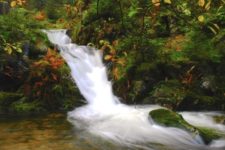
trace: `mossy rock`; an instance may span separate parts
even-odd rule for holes
[[[222,137],[222,135],[216,131],[212,129],[199,127],[196,127],[190,124],[186,121],[183,119],[182,115],[179,114],[170,110],[164,109],[158,109],[151,111],[149,114],[150,116],[157,124],[168,127],[174,127],[186,130],[194,135],[200,135],[206,144],[208,144],[213,140]]]
[[[218,139],[222,137],[223,135],[220,133],[214,130],[209,128],[200,127],[196,128],[198,129],[200,135],[203,139],[206,144],[210,143],[213,139]]]
[[[175,127],[183,129],[193,133],[197,132],[197,129],[193,126],[191,125],[183,119],[182,115],[179,114],[170,110],[164,109],[158,109],[151,111],[149,114],[154,121],[159,124],[164,126],[171,127]]]

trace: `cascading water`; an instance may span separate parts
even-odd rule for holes
[[[87,101],[87,105],[77,108],[73,111],[68,113],[68,118],[77,128],[82,129],[88,132],[121,145],[124,145],[130,148],[139,149],[154,149],[154,145],[164,145],[164,148],[169,149],[185,150],[190,149],[192,150],[197,149],[223,149],[225,146],[224,140],[218,140],[207,146],[203,144],[201,138],[178,128],[164,127],[155,124],[148,115],[149,111],[159,108],[161,106],[138,106],[134,107],[125,105],[120,103],[117,97],[113,94],[111,82],[108,80],[105,66],[103,64],[101,51],[95,49],[87,46],[80,46],[71,43],[71,39],[66,34],[66,30],[44,30],[51,42],[59,48],[60,53],[71,69],[71,74],[77,85],[81,93]],[[210,127],[220,130],[225,133],[225,126],[223,125],[218,126],[215,122],[211,121],[211,117],[202,117],[197,120],[194,115],[184,112],[183,114],[190,123],[200,124],[203,123],[205,127],[209,124],[204,124],[204,121],[210,122]],[[207,114],[201,114],[204,116],[210,116]]]

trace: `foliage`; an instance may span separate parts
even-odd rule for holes
[[[15,93],[5,92],[0,91],[0,113],[10,112],[9,111],[10,105],[14,102],[18,100],[23,97],[23,95],[19,93]]]
[[[42,33],[40,29],[56,26],[53,22],[57,22],[59,26],[64,26],[63,19],[60,18],[67,15],[62,15],[65,9],[64,5],[66,1],[35,1],[12,0],[10,12],[0,16],[1,33],[0,38],[0,59],[1,57],[0,66],[0,90],[13,92],[17,92],[24,96],[23,98],[10,102],[5,111],[23,113],[40,112],[46,110],[66,109],[67,110],[73,108],[77,101],[76,98],[80,97],[75,86],[71,81],[68,68],[60,56],[53,50],[47,50],[48,44],[46,38]],[[59,17],[62,21],[58,21]],[[60,9],[55,9],[56,6]]]
[[[198,31],[194,32],[188,34],[189,38],[190,38],[186,44],[186,46],[184,50],[187,56],[191,59],[195,61],[206,61],[219,62],[221,59],[222,58],[221,51],[215,47],[213,42],[212,39],[208,38],[207,35],[206,35],[201,32]]]
[[[41,101],[44,105],[46,107],[53,110],[59,107],[62,107],[63,103],[63,100],[67,98],[72,98],[72,97],[76,91],[73,84],[70,79],[68,74],[69,72],[62,59],[54,50],[48,49],[48,51],[46,55],[41,59],[33,63],[31,67],[32,68],[28,80],[24,86],[24,92],[27,97],[32,101],[33,99]]]
[[[175,109],[178,108],[178,107],[185,97],[186,95],[186,89],[181,85],[179,81],[175,80],[170,80],[168,81],[160,82],[159,84],[155,86],[153,91],[151,92],[151,96],[152,98],[155,102],[167,107]]]
[[[0,16],[0,24],[2,28],[1,29],[1,35],[7,42],[11,43],[15,42],[19,42],[21,43],[25,41],[29,41],[32,43],[36,42],[37,38],[41,36],[42,35],[40,31],[41,28],[44,28],[45,24],[46,23],[40,22],[39,22],[33,17],[33,13],[23,8],[18,8],[10,11],[10,13],[5,15]],[[28,18],[30,19],[25,19]]]
[[[225,5],[224,0],[195,0],[197,1],[183,0],[176,1],[170,0],[131,0],[127,1],[123,0],[117,0],[113,1],[109,0],[78,0],[74,1],[60,0],[10,0],[11,7],[10,11],[0,15],[0,90],[13,92],[18,91],[25,94],[25,99],[19,101],[12,107],[19,110],[33,110],[34,106],[45,108],[51,110],[64,108],[71,109],[80,97],[77,90],[71,82],[68,68],[60,56],[53,50],[48,49],[49,45],[45,36],[41,33],[40,29],[47,28],[66,28],[74,41],[78,44],[91,45],[102,50],[104,61],[107,66],[109,75],[114,84],[115,93],[129,104],[146,102],[147,103],[157,103],[175,109],[189,110],[196,109],[224,110],[225,76],[224,66],[225,50],[224,42],[225,36]]]
[[[18,42],[11,44],[12,43],[7,43],[7,41],[2,37],[0,37],[2,39],[0,39],[2,44],[1,45],[5,52],[10,55],[11,54],[14,52],[21,53],[22,53],[21,45],[22,44]]]
[[[43,113],[47,111],[45,110],[40,102],[41,101],[36,101],[28,102],[26,99],[26,97],[24,97],[22,98],[17,101],[16,101],[10,105],[10,110],[8,111],[18,114],[28,114]]]
[[[0,55],[1,59],[0,68],[0,74],[1,78],[0,83],[2,84],[0,87],[1,90],[8,90],[12,91],[19,87],[23,83],[25,79],[25,75],[28,71],[30,61],[28,57],[31,53],[33,51],[32,47],[39,41],[44,41],[42,33],[41,34],[40,29],[45,25],[37,21],[33,17],[33,13],[24,8],[17,7],[10,10],[9,14],[0,15],[0,22],[1,30],[0,28],[1,33],[0,38]],[[11,84],[11,88],[6,83]]]
[[[19,93],[14,93],[4,92],[0,92],[0,102],[1,104],[0,105],[5,105],[6,106],[12,103],[12,102],[17,100],[21,98],[23,95]]]
[[[124,76],[125,78],[125,74],[124,74],[126,70],[123,69],[127,67],[127,56],[126,52],[122,53],[124,54],[119,56],[117,53],[119,52],[114,48],[118,45],[118,41],[113,41],[112,45],[107,41],[101,40],[100,43],[101,46],[102,44],[101,50],[104,51],[105,57],[104,55],[104,60],[109,64],[113,64],[107,67],[112,67],[112,71],[113,79],[118,80],[123,78]]]

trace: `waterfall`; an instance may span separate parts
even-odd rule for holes
[[[66,30],[44,30],[50,40],[60,51],[61,56],[64,58],[71,70],[71,74],[81,93],[87,102],[87,105],[78,108],[68,113],[68,118],[77,128],[82,129],[97,136],[116,143],[130,147],[134,147],[134,149],[154,149],[154,145],[160,144],[164,145],[168,148],[180,150],[195,149],[201,150],[212,149],[212,147],[204,145],[200,137],[192,135],[192,134],[180,129],[176,128],[159,126],[153,122],[149,116],[149,111],[159,108],[161,106],[153,105],[138,106],[134,107],[125,105],[119,102],[118,98],[113,94],[111,82],[107,79],[107,70],[102,61],[102,52],[91,47],[85,46],[80,46],[72,43],[70,38],[66,34]],[[195,119],[189,117],[190,122]],[[184,114],[188,119],[188,113]],[[217,148],[215,143],[213,149]]]

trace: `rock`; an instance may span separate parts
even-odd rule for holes
[[[200,127],[196,127],[190,124],[186,121],[183,119],[182,115],[179,114],[170,110],[164,109],[158,109],[151,111],[149,114],[150,116],[157,124],[168,127],[174,127],[182,129],[187,131],[193,134],[193,136],[195,136],[200,135],[205,143],[208,144],[213,140],[216,139],[218,139],[223,136],[222,135],[216,131],[212,129]]]
[[[221,138],[222,136],[220,133],[212,129],[200,127],[198,127],[199,134],[203,139],[206,144],[208,144],[212,142],[212,140]]]
[[[193,126],[191,125],[183,119],[182,115],[179,114],[170,110],[166,109],[158,109],[151,111],[149,114],[154,121],[159,124],[164,126],[171,127],[175,127],[180,128],[193,133],[197,132],[197,129]]]

